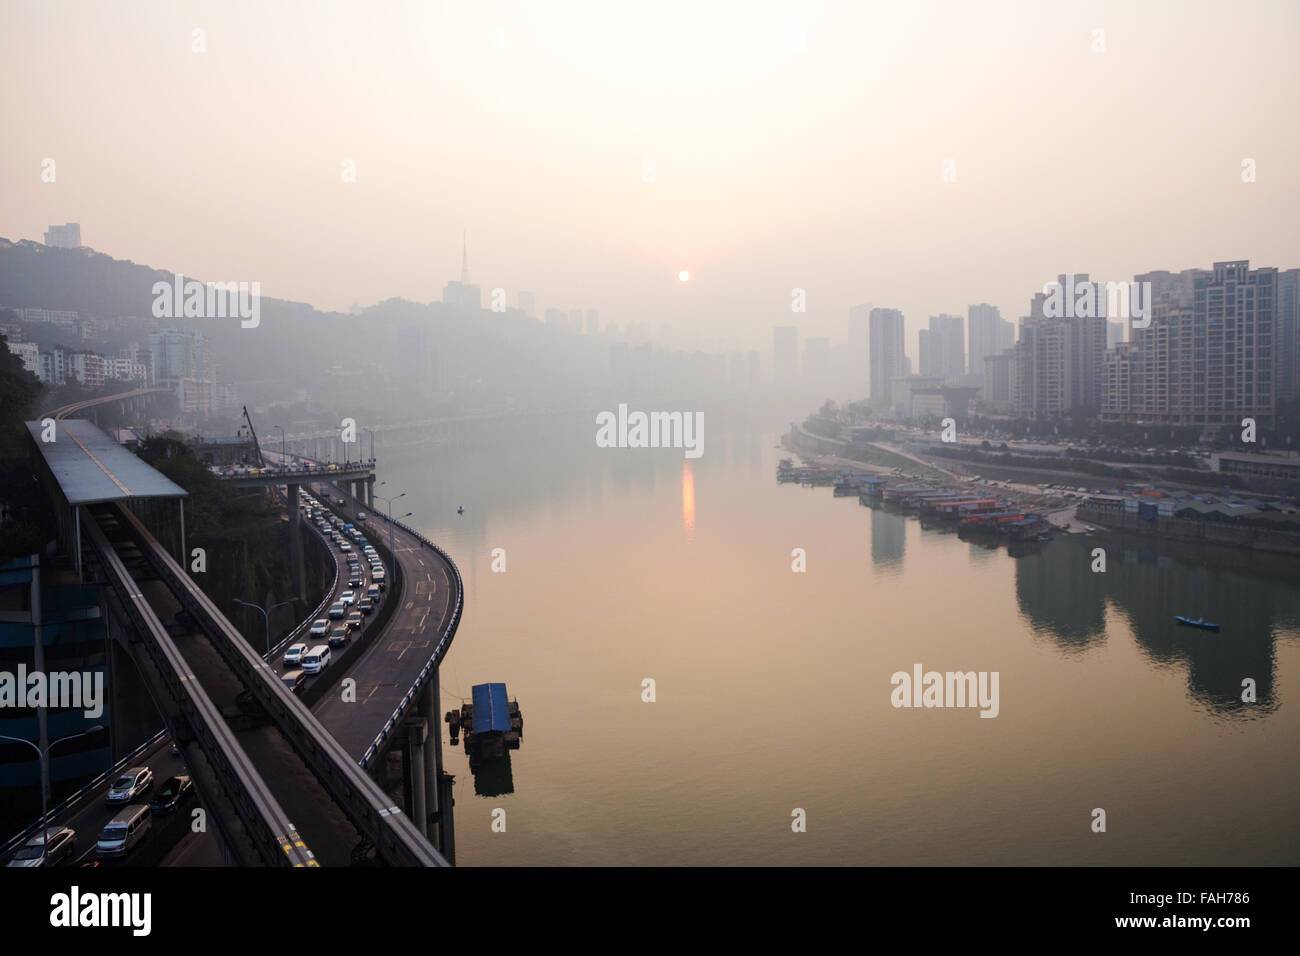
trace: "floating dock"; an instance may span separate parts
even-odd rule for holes
[[[446,713],[445,720],[448,725],[452,746],[457,745],[460,734],[464,731],[466,752],[473,757],[489,758],[503,756],[507,749],[518,749],[522,740],[523,720],[518,702],[508,699],[505,683],[486,683],[473,686],[471,700],[462,704],[460,711],[452,710]]]

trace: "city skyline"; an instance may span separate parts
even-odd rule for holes
[[[1116,281],[1145,270],[1236,259],[1283,265],[1300,245],[1300,225],[1276,211],[1300,205],[1297,129],[1281,91],[1300,86],[1300,71],[1285,44],[1300,12],[1284,3],[1252,19],[1214,15],[1223,5],[1202,2],[1177,19],[1151,8],[1094,16],[1001,4],[976,11],[935,3],[923,49],[900,56],[921,20],[918,12],[769,7],[738,18],[727,4],[693,16],[689,32],[589,5],[559,5],[552,13],[398,7],[404,28],[336,5],[304,23],[282,9],[86,10],[88,42],[67,43],[48,7],[17,8],[5,52],[10,90],[57,49],[72,67],[4,103],[14,134],[0,166],[13,189],[0,220],[0,235],[38,240],[51,223],[79,221],[109,254],[219,281],[257,279],[268,294],[338,312],[393,296],[430,302],[459,270],[464,229],[475,237],[475,276],[483,290],[531,291],[544,303],[579,302],[619,321],[670,321],[725,350],[754,348],[783,317],[806,337],[839,337],[845,312],[867,296],[904,312],[909,345],[930,314],[959,313],[973,300],[1015,315],[1026,289],[1067,270]],[[1132,79],[1145,85],[1142,150],[1069,150],[1081,127],[1108,129],[1126,109]],[[250,91],[256,83],[315,104],[292,118]],[[165,148],[156,144],[159,124],[196,102],[205,118],[168,131]],[[1187,153],[1207,114],[1216,116],[1216,149]],[[210,149],[213,142],[253,144],[250,157],[227,163]],[[227,212],[231,195],[260,212],[257,231]],[[869,121],[849,131],[835,124],[833,107],[850,105]],[[112,105],[147,89],[152,106],[125,117]],[[115,116],[112,150],[92,151],[106,115]],[[146,79],[154,66],[167,66],[176,82],[157,90]],[[1040,77],[1037,106],[1020,95],[1026,74]],[[591,79],[617,65],[617,83],[590,93]],[[1193,196],[1203,229],[1181,229]],[[988,110],[1013,95],[1021,111],[1008,116]],[[858,62],[869,52],[877,58],[859,72],[823,64]],[[790,312],[793,289],[806,291],[807,313]],[[432,133],[457,130],[454,149]],[[1217,52],[1211,62],[1195,55],[1209,43]],[[431,129],[409,120],[436,115]],[[576,103],[563,115],[547,104]]]

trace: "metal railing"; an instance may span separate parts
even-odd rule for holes
[[[59,815],[74,809],[81,804],[83,800],[111,778],[144,754],[150,751],[171,734],[165,729],[158,732],[112,765],[106,770],[93,778],[74,793],[58,804],[50,808],[47,815],[48,820],[58,819]],[[38,819],[0,846],[0,858],[15,850],[40,830],[42,822]]]
[[[361,767],[368,769],[369,763],[379,751],[388,737],[398,725],[405,712],[417,698],[424,685],[445,656],[457,629],[464,606],[464,586],[460,573],[455,563],[443,549],[415,530],[395,519],[388,519],[398,528],[437,554],[447,564],[455,586],[456,599],[450,616],[430,657],[407,692],[367,749],[359,762]]]

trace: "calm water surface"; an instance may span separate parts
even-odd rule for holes
[[[458,864],[1294,864],[1299,862],[1300,596],[1296,564],[1245,570],[1238,561],[1153,550],[1148,542],[1065,537],[1019,559],[820,489],[776,484],[777,427],[714,425],[703,458],[687,463],[679,451],[597,449],[585,423],[578,435],[482,446],[381,447],[381,476],[406,493],[412,522],[449,549],[468,590],[465,618],[441,675],[444,711],[479,682],[504,681],[526,716],[523,746],[489,774],[471,775],[462,749],[446,747],[448,769],[455,774]],[[937,671],[999,671],[1000,715],[982,720],[975,709],[894,709],[890,676],[918,664]],[[1201,615],[1224,625],[1219,635],[1175,627],[1173,614]],[[1108,572],[1090,571],[1094,547],[1107,548]],[[1257,682],[1258,704],[1240,702],[1244,678]],[[1107,812],[1107,833],[1091,833],[1092,810]],[[807,833],[791,832],[793,809],[807,811]],[[807,573],[790,570],[794,548],[807,552]],[[506,833],[491,832],[492,812],[506,811]],[[490,570],[495,548],[505,549],[506,573]],[[644,678],[656,681],[656,702],[641,701]]]

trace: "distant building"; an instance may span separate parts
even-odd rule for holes
[[[39,350],[36,343],[24,342],[16,342],[11,340],[6,343],[10,353],[18,357],[22,362],[25,370],[39,376],[40,369]]]
[[[877,410],[873,404],[873,410],[878,415],[889,414],[898,419],[907,419],[920,416],[914,415],[913,399],[917,394],[931,392],[941,389],[943,385],[943,379],[938,376],[926,376],[906,374],[895,376],[890,383],[891,404],[888,408],[882,407]]]
[[[442,300],[444,304],[456,309],[466,311],[477,311],[481,309],[481,291],[478,285],[454,281],[449,281],[444,288]]]
[[[1203,426],[1238,425],[1244,417],[1251,417],[1261,424],[1272,424],[1276,408],[1277,313],[1279,306],[1279,271],[1273,267],[1251,270],[1247,260],[1216,262],[1211,270],[1187,270],[1158,288],[1153,282],[1149,325],[1130,329],[1132,347],[1107,356],[1106,383],[1102,417],[1108,420]]]
[[[481,311],[481,291],[478,285],[469,283],[467,251],[467,242],[463,236],[463,253],[461,277],[459,281],[449,281],[444,288],[443,297],[443,303],[459,310],[468,311]]]
[[[76,325],[79,319],[79,315],[76,311],[60,310],[51,310],[40,308],[21,308],[15,310],[22,320],[27,322],[51,324],[66,327],[70,327]]]
[[[798,362],[798,338],[796,326],[778,326],[773,328],[773,380],[775,384],[785,385],[793,383],[796,379]]]
[[[155,380],[160,382],[182,378],[203,378],[207,376],[206,339],[200,332],[176,328],[164,328],[150,334],[150,350],[152,354],[153,375]]]
[[[532,292],[522,291],[518,293],[518,308],[526,315],[531,318],[536,318],[536,311],[535,298]]]
[[[975,376],[984,372],[983,362],[986,357],[1000,353],[1014,344],[1014,325],[1001,317],[999,309],[991,304],[968,305],[967,343],[967,371]]]
[[[760,353],[756,350],[750,350],[747,355],[749,387],[753,391],[757,391],[761,383],[760,374],[761,370],[760,363]]]
[[[1124,323],[1118,322],[1108,321],[1107,325],[1106,348],[1111,349],[1124,341]]]
[[[903,313],[897,309],[873,308],[869,315],[870,361],[870,397],[873,409],[883,413],[890,408],[892,383],[896,378],[908,374],[910,367],[905,354],[904,341],[905,327]]]
[[[1275,344],[1275,382],[1277,401],[1282,402],[1300,401],[1300,269],[1290,269],[1278,272]]]
[[[1300,458],[1293,453],[1285,456],[1253,453],[1219,452],[1211,456],[1211,470],[1221,473],[1234,474],[1251,477],[1292,482],[1300,482]]]
[[[992,410],[1002,412],[1009,411],[1013,403],[1013,376],[1015,365],[1015,348],[1009,348],[998,354],[986,356],[984,360],[984,380],[981,396],[982,401]]]
[[[39,356],[38,378],[44,384],[52,386],[63,385],[66,381],[67,370],[64,349],[56,347],[47,351],[40,351]]]
[[[1045,308],[1048,296],[1041,291],[1032,298],[1029,316],[1022,318],[1019,339],[1015,346],[1015,359],[1013,404],[1017,413],[1030,417],[1051,417],[1064,414],[1097,412],[1103,404],[1107,326],[1105,299],[1095,304],[1098,315],[1047,315]],[[1090,281],[1087,274],[1057,277],[1063,288],[1079,287]]]
[[[920,375],[937,376],[947,379],[960,377],[966,369],[964,347],[963,320],[960,316],[940,315],[930,317],[929,328],[920,331],[918,339],[918,370]]]
[[[51,225],[45,233],[44,238],[45,245],[53,248],[72,249],[80,248],[82,244],[79,223],[67,223],[63,225]]]
[[[585,333],[588,335],[594,335],[598,334],[599,328],[599,311],[594,309],[590,309],[586,311],[585,321],[586,319]]]

